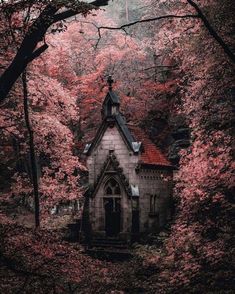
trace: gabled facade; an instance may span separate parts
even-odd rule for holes
[[[102,116],[103,120],[91,144],[87,144],[84,151],[87,156],[87,165],[89,173],[89,219],[91,230],[92,238],[117,238],[129,241],[132,237],[147,233],[159,231],[166,223],[170,216],[170,205],[172,194],[172,182],[173,170],[171,165],[161,152],[138,127],[129,125],[125,121],[119,110],[120,104],[120,99],[110,86],[102,108]]]

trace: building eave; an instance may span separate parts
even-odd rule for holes
[[[172,165],[168,165],[152,164],[142,163],[140,162],[136,168],[136,169],[140,171],[141,169],[145,169],[160,170],[170,170],[172,171],[178,169],[174,166]]]

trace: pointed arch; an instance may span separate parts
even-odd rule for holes
[[[121,195],[121,188],[119,182],[113,177],[111,177],[107,179],[104,185],[104,194],[108,196],[115,195]]]

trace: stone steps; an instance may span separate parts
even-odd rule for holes
[[[97,240],[93,241],[90,247],[86,250],[87,254],[93,257],[101,259],[105,259],[111,261],[115,261],[113,260],[119,261],[128,259],[132,257],[132,254],[130,248],[129,248],[127,243],[123,241],[116,241],[118,242],[112,241],[110,242],[106,240],[99,240],[97,243]]]
[[[115,259],[119,260],[129,258],[132,256],[131,251],[127,242],[126,241],[113,238],[95,238],[97,239],[93,239],[89,247],[86,251],[88,254],[99,258]]]
[[[102,255],[120,257],[124,257],[124,256],[128,257],[132,256],[131,251],[128,249],[124,249],[110,248],[96,247],[92,247],[94,248],[90,248],[86,249],[86,253],[93,255],[97,255],[102,256]]]
[[[108,239],[93,239],[91,243],[91,248],[95,247],[96,248],[116,249],[127,249],[128,247],[128,245],[126,241],[117,239],[112,239],[106,238]]]

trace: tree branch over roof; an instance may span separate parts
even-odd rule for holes
[[[42,54],[47,49],[45,44],[37,50],[38,45],[42,40],[50,26],[57,22],[79,14],[85,14],[91,10],[99,7],[108,5],[109,0],[96,0],[89,3],[79,2],[79,5],[76,4],[76,8],[58,5],[57,1],[50,2],[45,7],[38,17],[30,27],[23,40],[16,55],[11,63],[3,73],[0,78],[0,103],[3,102],[9,93],[12,87],[20,75],[25,69],[30,62]],[[166,15],[145,19],[143,19],[128,23],[118,27],[101,26],[97,27],[99,38],[96,46],[97,46],[101,37],[101,30],[121,30],[125,31],[125,28],[133,26],[137,24],[173,18],[177,19],[190,18],[195,18],[200,19],[210,34],[223,49],[229,58],[235,63],[235,55],[226,43],[213,28],[197,4],[191,0],[186,1],[196,10],[197,14],[174,15],[172,14]],[[64,7],[66,10],[59,12],[59,10]],[[25,1],[18,1],[25,5]]]
[[[195,14],[178,15],[168,14],[170,15],[165,15],[151,18],[143,19],[132,22],[122,25],[118,27],[100,26],[95,25],[98,31],[99,38],[98,39],[96,46],[97,47],[102,36],[101,35],[101,30],[123,30],[126,34],[126,28],[133,26],[137,24],[151,22],[166,19],[177,18],[175,19],[193,18],[199,18],[199,15]]]
[[[104,29],[113,30],[117,30],[124,29],[128,27],[130,27],[137,24],[149,22],[165,19],[174,18],[182,19],[185,18],[199,18],[199,15],[195,14],[178,15],[174,15],[170,14],[169,15],[165,15],[152,18],[143,19],[132,22],[122,25],[118,27],[114,27],[102,26],[99,27],[99,30]]]
[[[199,7],[195,2],[191,0],[187,0],[188,3],[196,10],[197,14],[176,15],[168,15],[150,18],[139,20],[122,25],[123,26],[115,27],[101,26],[98,28],[99,38],[100,40],[101,36],[101,31],[102,29],[111,30],[124,30],[125,32],[125,28],[130,27],[137,24],[144,23],[161,20],[161,19],[176,18],[196,18],[201,19],[202,22],[210,34],[222,48],[226,54],[234,64],[235,62],[235,55],[226,43],[218,34],[214,29],[202,11]]]

